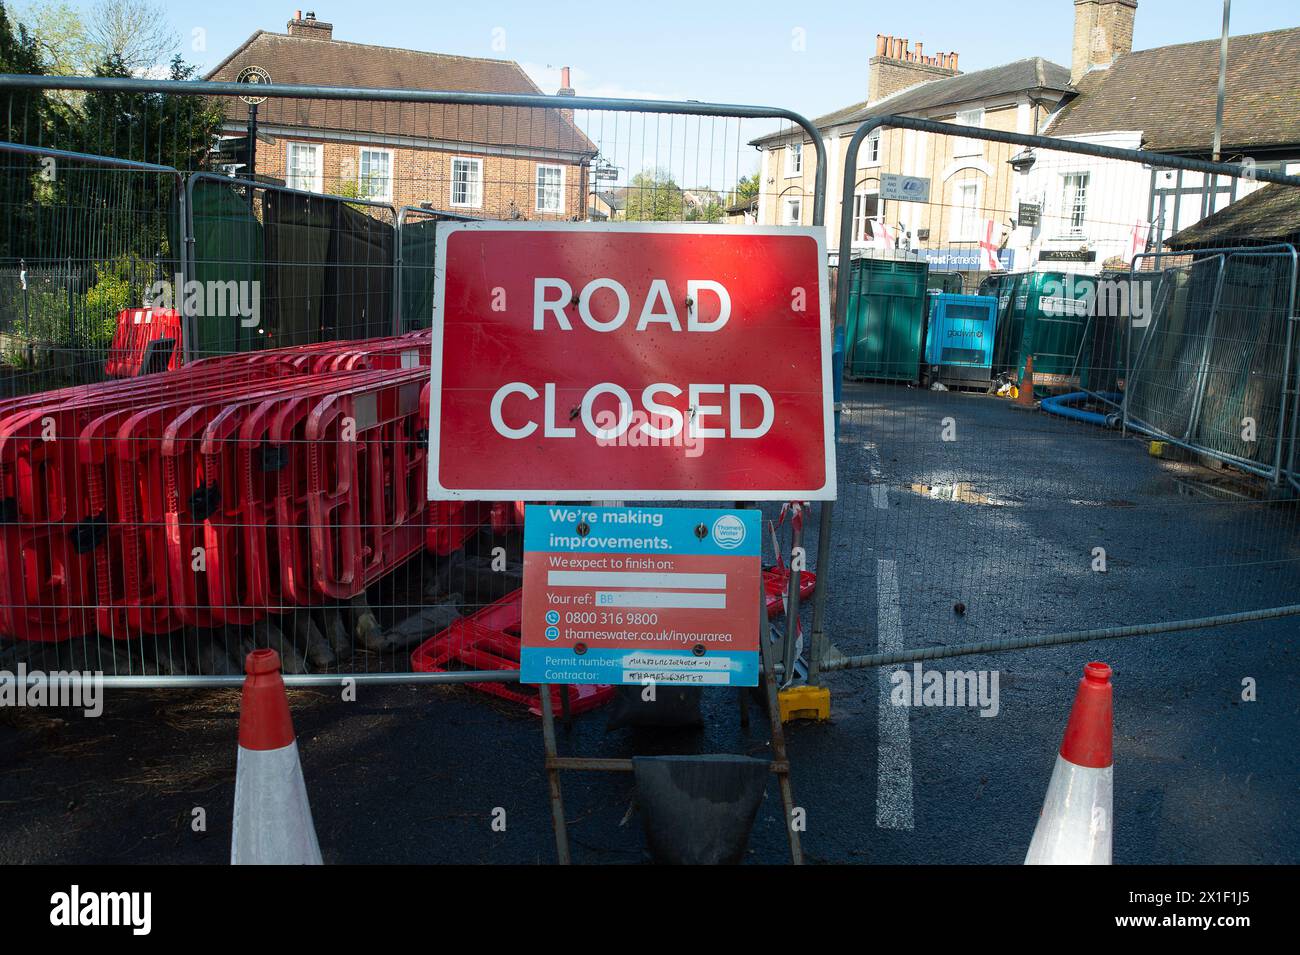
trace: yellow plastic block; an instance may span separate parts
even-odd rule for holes
[[[1176,444],[1166,441],[1154,440],[1149,443],[1148,449],[1150,456],[1175,462],[1186,461],[1191,458],[1191,454],[1184,448]]]
[[[797,719],[826,720],[830,719],[830,688],[804,685],[779,691],[778,696],[779,713],[782,723]]]

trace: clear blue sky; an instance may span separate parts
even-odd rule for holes
[[[208,0],[162,0],[186,48],[194,28],[206,31],[206,52],[183,49],[188,59],[210,67],[258,28],[282,31],[297,5],[335,24],[335,38],[456,54],[509,58],[524,64],[546,90],[547,67],[573,66],[579,95],[641,94],[659,97],[783,105],[812,116],[863,98],[876,32],[922,40],[928,51],[958,51],[965,72],[1037,54],[1069,66],[1073,0],[1022,0],[1018,3],[933,0],[926,2],[783,2],[751,0],[742,3],[690,2],[560,2],[461,3],[397,0],[310,3],[284,0],[282,9],[264,1],[228,0],[216,6]],[[1216,37],[1220,31],[1222,0],[1140,0],[1135,24],[1135,49]],[[1285,0],[1240,0],[1233,4],[1233,34],[1300,26],[1300,6]],[[805,30],[806,50],[791,48],[795,29]],[[494,35],[504,42],[504,50],[493,49]]]
[[[868,64],[877,32],[923,41],[927,52],[958,51],[962,70],[971,71],[1038,54],[1066,66],[1070,64],[1073,0],[883,2],[754,0],[741,3],[691,2],[537,2],[455,3],[442,0],[383,0],[367,3],[322,0],[300,4],[333,24],[335,39],[519,61],[546,93],[555,91],[560,66],[571,65],[579,95],[631,96],[777,105],[815,116],[866,98]],[[187,59],[210,68],[258,28],[282,32],[299,2],[286,0],[282,8],[251,0],[228,0],[216,6],[208,0],[163,0]],[[1137,49],[1217,37],[1221,26],[1222,0],[1138,0],[1134,44]],[[1300,26],[1300,7],[1292,0],[1238,0],[1231,9],[1233,35]],[[192,48],[196,29],[207,49]],[[746,137],[771,128],[746,126]],[[76,0],[75,7],[90,8],[94,0]]]

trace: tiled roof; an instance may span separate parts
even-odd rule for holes
[[[1235,245],[1245,242],[1293,242],[1300,233],[1300,188],[1279,184],[1268,184],[1170,237],[1165,244],[1176,250]]]
[[[1039,89],[1066,92],[1071,90],[1068,69],[1038,56],[979,71],[923,82],[877,101],[864,101],[817,118],[813,123],[820,129],[859,123],[875,116],[924,112],[945,106],[976,102],[1000,95]],[[751,145],[760,145],[792,136],[791,131],[780,131],[751,141]]]
[[[1107,69],[1093,70],[1078,80],[1079,95],[1064,107],[1047,129],[1050,136],[1075,136],[1119,130],[1143,129],[1143,148],[1167,152],[1211,152],[1216,109],[1220,41],[1216,39],[1133,52],[1116,59]],[[1225,157],[1253,147],[1300,144],[1300,28],[1229,38],[1223,141]]]
[[[209,80],[232,81],[247,66],[260,66],[269,73],[272,83],[343,87],[537,94],[541,92],[515,61],[458,56],[258,31],[207,75]],[[381,138],[404,138],[593,155],[597,148],[560,109],[268,98],[259,108],[259,123],[343,132],[359,132]],[[227,113],[234,122],[246,118],[246,106],[231,98]]]

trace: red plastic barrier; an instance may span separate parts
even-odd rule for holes
[[[207,560],[206,588],[216,622],[244,624],[261,618],[267,610],[319,602],[320,598],[310,582],[310,536],[307,505],[308,455],[305,434],[306,421],[312,409],[323,398],[346,386],[381,382],[392,377],[389,373],[364,372],[351,374],[336,373],[306,377],[271,397],[228,405],[207,424],[202,436],[203,472],[219,491],[220,519],[199,521]],[[182,519],[175,541],[181,555],[190,535]]]
[[[86,554],[79,552],[76,535],[79,516],[75,463],[75,443],[60,436],[76,435],[79,422],[76,413],[55,407],[31,410],[6,417],[0,424],[0,468],[3,472],[4,520],[0,524],[0,604],[0,625],[5,633],[24,640],[53,641],[83,635],[91,629],[86,609],[90,595]]]
[[[105,373],[112,378],[135,377],[140,374],[144,357],[150,343],[166,338],[172,338],[174,343],[167,367],[169,371],[179,368],[182,349],[182,327],[180,314],[173,309],[133,308],[122,310],[117,317],[117,325],[105,366]]]
[[[426,508],[426,525],[425,546],[427,551],[438,556],[447,556],[462,547],[466,541],[475,535],[480,527],[491,519],[491,504],[486,502],[464,501],[429,501]],[[425,384],[420,397],[421,411],[418,438],[427,445],[431,384]]]
[[[412,669],[416,672],[445,672],[462,669],[477,670],[518,670],[520,665],[520,630],[522,614],[522,590],[516,590],[500,600],[483,608],[472,615],[458,620],[445,630],[421,644],[412,654]],[[569,711],[578,714],[594,709],[610,701],[614,695],[613,687],[606,685],[552,685],[548,687],[494,683],[474,683],[468,685],[484,693],[525,705],[535,715],[540,715],[539,691],[550,689],[554,711],[561,711],[567,694]]]
[[[425,541],[425,402],[409,400],[426,380],[428,331],[369,342],[349,342],[207,359],[166,373],[69,388],[0,402],[0,633],[26,640],[56,641],[84,635],[95,629],[119,638],[170,631],[180,626],[252,622],[270,607],[317,602],[335,594],[353,595],[415,553]],[[359,517],[340,533],[330,530],[313,555],[309,501],[312,445],[317,445],[316,503],[330,509],[331,496]],[[290,465],[253,480],[253,462],[264,446]],[[337,440],[347,418],[363,420],[373,401],[378,418],[361,424],[358,444]],[[334,568],[318,583],[312,579],[315,566]],[[128,322],[128,332],[164,324]],[[199,546],[206,571],[192,569]],[[469,507],[489,520],[487,504]],[[138,341],[124,334],[119,352]]]
[[[431,553],[441,556],[447,556],[461,547],[477,532],[478,528],[490,520],[491,505],[485,502],[455,501],[430,501],[426,511],[426,549]]]
[[[70,403],[74,404],[100,402],[117,396],[142,394],[141,389],[173,393],[179,388],[189,389],[212,383],[214,379],[232,380],[232,376],[248,378],[250,372],[226,363],[207,361],[188,364],[175,371],[138,379],[113,379],[101,382],[71,386],[0,401],[0,418],[18,412],[40,407],[50,407]],[[282,361],[267,363],[277,369],[273,374],[280,375],[289,372]]]
[[[213,363],[241,363],[258,365],[270,362],[286,362],[304,375],[329,371],[399,369],[428,366],[430,358],[429,334],[424,332],[420,338],[408,335],[365,340],[345,340],[322,342],[205,358],[190,364],[200,366]]]
[[[789,586],[789,570],[782,565],[763,571],[763,578],[767,616],[772,619],[784,612],[784,600]],[[814,572],[804,571],[800,575],[799,591],[801,600],[812,595],[815,589],[816,577]]]
[[[92,629],[97,553],[113,526],[105,507],[103,459],[81,462],[81,432],[105,414],[124,409],[136,410],[160,394],[175,394],[175,382],[163,384],[172,375],[160,375],[99,389],[77,389],[74,401],[65,390],[25,404],[27,408],[0,416],[0,510],[6,519],[0,525],[0,631],[23,640],[56,641],[84,635]],[[243,387],[255,377],[246,370],[232,377],[230,372],[186,378],[187,391],[228,386],[233,379]]]
[[[309,460],[308,500],[314,583],[325,595],[347,600],[362,593],[365,587],[412,556],[423,546],[427,478],[426,443],[420,439],[421,393],[428,372],[418,369],[391,373],[383,384],[350,389],[324,398],[309,414],[306,431]]]
[[[101,406],[102,414],[83,427],[78,441],[78,461],[89,496],[88,513],[107,524],[107,538],[93,550],[97,625],[101,632],[123,639],[135,635],[127,626],[125,612],[127,601],[127,556],[123,545],[128,538],[136,542],[141,531],[134,519],[127,519],[119,512],[121,464],[118,458],[118,438],[121,427],[142,410],[160,405],[167,413],[176,413],[198,401],[224,402],[237,395],[245,395],[257,388],[277,388],[289,371],[283,367],[260,369],[238,366],[212,367],[166,389],[160,383],[146,386],[143,378],[128,400]]]
[[[490,522],[495,533],[504,533],[517,528],[522,528],[524,524],[524,511],[525,505],[523,501],[493,502],[491,509]]]
[[[111,603],[112,621],[130,631],[168,632],[187,622],[211,625],[210,609],[183,602],[189,587],[173,595],[169,535],[178,532],[179,520],[167,518],[184,507],[198,520],[205,519],[214,503],[210,486],[202,472],[200,442],[192,439],[171,445],[166,454],[164,444],[168,429],[198,406],[200,419],[210,421],[229,400],[268,398],[296,385],[296,378],[266,383],[261,390],[242,388],[236,394],[213,395],[150,407],[124,420],[116,436],[118,511],[122,536],[122,578],[124,587],[121,600]],[[187,554],[180,573],[189,573],[193,557]]]

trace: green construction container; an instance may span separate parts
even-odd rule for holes
[[[921,355],[924,333],[928,266],[922,261],[867,258],[852,261],[848,306],[846,312],[846,373],[850,378],[910,382],[919,380]]]
[[[1020,327],[1013,323],[1012,310],[1015,287],[1024,273],[998,273],[986,277],[978,286],[977,295],[996,297],[998,302],[995,330],[995,342],[992,367],[994,372],[1004,371],[1010,362],[1010,356],[1013,345],[1018,348]]]
[[[250,210],[248,199],[227,183],[201,178],[195,182],[191,194],[193,205],[191,212],[194,236],[189,253],[193,278],[208,287],[207,283],[246,282],[265,295],[269,287],[266,273],[264,228]],[[264,326],[249,328],[234,317],[204,316],[191,319],[195,340],[184,343],[195,357],[203,357],[265,348]],[[270,311],[267,299],[259,303],[264,315]]]
[[[1023,373],[1027,356],[1033,354],[1035,380],[1048,384],[1068,384],[1078,374],[1080,349],[1096,288],[1095,278],[1089,275],[1061,272],[1035,272],[995,277],[1010,282],[983,294],[998,294],[1000,302],[1007,297],[999,312],[999,327],[996,334],[994,360],[995,370],[1011,373],[1018,380]]]
[[[1004,272],[984,279],[979,286],[979,295],[993,295],[997,300],[997,328],[993,333],[993,372],[1005,372],[1014,366],[1021,349],[1021,336],[1024,330],[1024,316],[1015,315],[1015,289],[1027,273],[1019,272]]]

